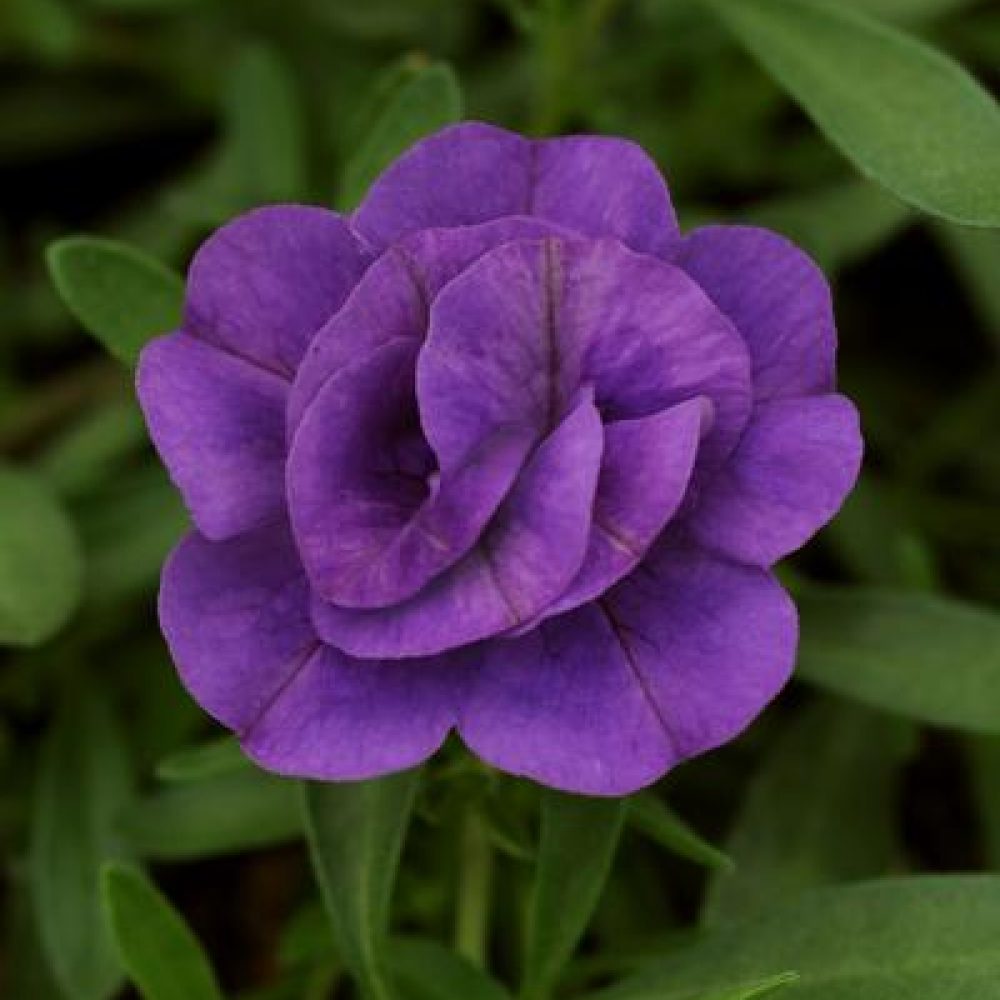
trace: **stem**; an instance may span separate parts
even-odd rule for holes
[[[473,806],[467,813],[461,832],[459,882],[457,889],[455,936],[455,947],[457,952],[479,967],[486,966],[491,881],[492,877],[492,848],[482,818]]]

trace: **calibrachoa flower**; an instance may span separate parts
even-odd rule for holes
[[[645,153],[627,141],[583,136],[534,142],[490,126],[465,123],[422,141],[387,170],[351,217],[304,205],[262,208],[235,220],[206,241],[191,265],[183,330],[151,342],[140,359],[138,390],[153,439],[196,524],[165,566],[159,606],[163,629],[185,684],[206,710],[237,733],[249,755],[274,772],[324,779],[359,779],[417,764],[455,728],[473,751],[498,767],[569,791],[626,794],[741,731],[784,684],[792,668],[797,635],[795,610],[768,567],[804,542],[834,514],[856,478],[862,449],[855,408],[834,390],[835,332],[828,287],[817,267],[784,239],[757,228],[709,227],[681,237],[664,182]]]

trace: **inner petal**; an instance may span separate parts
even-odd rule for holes
[[[404,601],[465,554],[509,490],[534,440],[529,434],[502,430],[484,437],[459,461],[439,466],[420,429],[414,392],[414,369],[419,340],[392,340],[329,380],[306,411],[296,432],[287,470],[287,491],[296,541],[314,589],[326,600],[345,607],[374,608]]]

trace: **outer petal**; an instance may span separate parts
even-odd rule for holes
[[[314,601],[314,620],[323,639],[354,656],[396,658],[429,656],[483,639],[528,621],[565,589],[582,564],[589,536],[591,514],[600,463],[603,434],[599,415],[590,399],[585,397],[549,438],[539,448],[521,473],[516,485],[479,543],[466,557],[408,601],[394,607],[360,612]]]
[[[287,467],[287,491],[297,544],[315,590],[323,599],[347,608],[381,608],[413,597],[427,582],[465,555],[505,497],[534,442],[533,435],[496,433],[478,443],[472,454],[437,468],[418,426],[413,384],[416,345],[411,338],[391,341],[329,380],[306,412],[297,431]]]
[[[423,661],[389,662],[355,660],[328,646],[321,647],[302,665],[241,740],[244,750],[264,768],[290,776],[337,781],[365,779],[414,766],[430,756],[440,746],[455,720],[454,704],[463,679],[462,664],[451,663],[446,657]]]
[[[283,507],[284,409],[288,392],[287,382],[271,373],[182,333],[154,339],[142,352],[137,375],[138,394],[153,441],[183,496],[200,531],[212,539],[226,538],[281,517]]]
[[[164,567],[159,601],[160,623],[183,681],[198,702],[219,721],[240,732],[253,725],[288,681],[319,645],[308,614],[308,589],[287,529],[280,525],[223,542],[211,542],[196,533],[189,534],[175,550]]]
[[[310,338],[340,306],[371,260],[346,222],[339,215],[321,208],[297,205],[265,207],[243,215],[215,232],[199,249],[189,269],[185,327],[190,333],[291,379]]]
[[[839,394],[806,398],[777,400],[759,405],[737,451],[716,478],[709,483],[688,521],[692,532],[703,545],[747,563],[766,567],[799,547],[834,516],[857,479],[863,450],[857,412],[850,401]]]
[[[274,528],[221,543],[210,543],[196,534],[188,535],[166,564],[160,598],[161,623],[183,680],[196,699],[217,719],[237,731],[247,752],[266,767],[277,772],[327,780],[359,779],[411,766],[434,752],[452,723],[461,673],[447,660],[390,664],[354,660],[318,643],[308,615],[308,590],[286,529]]]
[[[548,240],[510,242],[486,254],[446,286],[431,307],[431,330],[417,366],[418,396],[426,436],[439,457],[462,453],[496,427],[518,421],[543,431],[559,419],[581,386],[593,385],[598,406],[607,421],[644,417],[699,395],[712,401],[716,417],[701,456],[708,463],[718,464],[735,446],[751,409],[750,361],[741,338],[695,283],[678,268],[630,251],[617,242]]]
[[[615,236],[641,252],[664,253],[678,240],[676,221],[665,184],[649,157],[634,143],[604,137],[578,137],[534,142],[492,126],[470,123],[450,127],[422,141],[401,157],[378,179],[354,217],[355,227],[378,249],[415,230],[478,224],[511,215],[534,215],[592,236]]]
[[[747,342],[753,363],[756,398],[769,399],[829,392],[834,389],[836,334],[829,286],[820,269],[806,254],[784,238],[767,230],[745,227],[705,227],[684,238],[674,261],[693,277],[734,324]]]
[[[603,601],[544,623],[534,632],[512,641],[494,641],[483,647],[472,690],[459,716],[459,730],[471,749],[495,766],[569,791],[597,795],[626,795],[655,780],[677,762],[721,744],[741,731],[785,683],[792,667],[796,638],[795,607],[767,573],[694,552],[662,552]]]

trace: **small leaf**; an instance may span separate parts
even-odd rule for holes
[[[255,767],[173,783],[136,801],[122,817],[121,833],[137,856],[161,860],[173,860],[210,857],[254,850],[294,840],[302,836],[301,820],[296,801],[296,785],[292,781],[265,773]]]
[[[50,245],[46,255],[50,276],[62,300],[85,329],[99,340],[117,359],[134,366],[142,346],[154,336],[174,330],[180,325],[183,299],[183,283],[179,276],[158,261],[123,243],[98,237],[80,236],[61,239]]]
[[[454,73],[447,64],[437,63],[416,71],[383,105],[366,136],[345,165],[340,200],[344,208],[353,208],[359,203],[373,180],[397,157],[419,139],[461,118],[462,103],[459,85]]]
[[[991,1000],[1000,999],[1000,878],[993,876],[905,878],[816,890],[739,923],[722,925],[691,945],[648,967],[623,983],[594,995],[593,1000],[692,1000],[734,990],[733,984],[755,982],[794,967],[800,978],[788,995],[810,1000],[953,1000],[957,997]]]
[[[679,816],[661,799],[651,792],[645,792],[633,797],[629,803],[627,820],[630,825],[668,851],[714,870],[731,871],[734,866],[732,859],[706,841]]]
[[[83,565],[80,545],[73,525],[42,481],[28,473],[0,466],[0,644],[34,646],[44,642],[62,627],[76,607],[81,596]]]
[[[389,953],[389,963],[401,1000],[506,1000],[510,1000],[510,995],[502,985],[462,957],[433,941],[410,938],[393,939]]]
[[[362,986],[370,1000],[392,1000],[396,995],[391,985],[387,962],[391,893],[420,777],[419,768],[375,780],[345,783],[304,783],[303,802],[306,830],[315,874],[319,883],[339,952],[354,977]]]
[[[140,872],[125,866],[111,864],[104,869],[102,877],[105,911],[126,972],[146,1000],[221,1000],[221,994],[211,967],[196,938],[170,903]]]
[[[808,586],[797,597],[801,619],[798,676],[847,697],[924,722],[985,734],[1000,734],[1000,702],[995,695],[1000,688],[1000,614],[958,600],[918,593],[860,588]]]
[[[68,692],[57,713],[43,749],[38,772],[29,872],[43,946],[59,985],[72,1000],[104,1000],[120,983],[121,969],[103,917],[100,897],[99,874],[101,863],[124,854],[115,833],[115,822],[131,791],[126,751],[113,715],[91,687],[80,685],[80,689]]]
[[[738,866],[735,873],[718,875],[709,884],[701,919],[707,923],[749,917],[808,888],[885,874],[894,856],[895,791],[900,768],[913,748],[913,732],[905,722],[832,700],[807,706],[772,745],[754,777],[727,845]]]
[[[1000,226],[1000,113],[996,101],[961,67],[944,54],[896,30],[830,0],[706,0],[722,21],[814,120],[827,137],[866,174],[922,210],[968,225]]]
[[[780,989],[798,982],[799,978],[798,974],[793,972],[787,972],[753,983],[736,987],[727,988],[719,992],[714,992],[709,996],[702,996],[691,1000],[754,1000],[771,995]]]
[[[525,964],[521,995],[526,1000],[547,997],[583,934],[598,902],[611,868],[627,808],[627,800],[588,798],[544,790],[542,798],[541,833],[536,874],[529,908]]]

